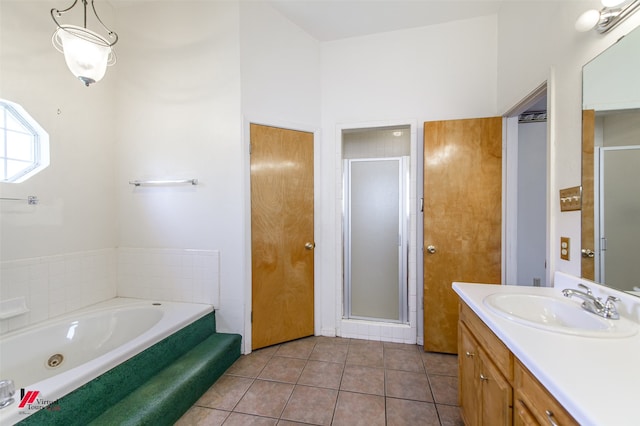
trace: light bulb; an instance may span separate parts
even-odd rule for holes
[[[592,29],[599,23],[601,15],[598,10],[593,9],[587,11],[580,15],[575,24],[575,29],[580,32],[586,32]]]

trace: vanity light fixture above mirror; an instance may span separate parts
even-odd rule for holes
[[[601,0],[603,7],[601,10],[594,9],[588,10],[581,14],[575,24],[576,31],[585,32],[595,29],[599,33],[604,34],[616,26],[633,13],[640,7],[640,0]]]

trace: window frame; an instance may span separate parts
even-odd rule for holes
[[[3,114],[4,124],[0,124],[0,130],[3,134],[2,142],[0,140],[0,162],[4,162],[4,175],[0,176],[0,183],[20,183],[25,181],[46,168],[50,165],[49,148],[49,135],[44,129],[21,105],[4,99],[0,99],[0,114]],[[26,162],[27,166],[11,176],[7,176],[7,161],[10,160],[7,156],[9,140],[8,136],[10,131],[7,127],[7,115],[11,115],[13,119],[17,120],[31,136],[31,143],[32,155],[30,163]]]

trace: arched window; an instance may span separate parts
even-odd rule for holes
[[[46,131],[18,104],[0,99],[0,182],[20,183],[44,169],[49,165],[49,137]]]

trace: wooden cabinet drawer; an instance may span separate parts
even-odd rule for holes
[[[539,424],[544,425],[556,425],[565,426],[578,424],[572,417],[544,387],[518,360],[514,366],[515,384],[515,403],[517,408],[521,404],[528,408],[528,413],[536,419]]]
[[[460,320],[466,325],[477,340],[480,345],[484,348],[487,353],[491,354],[491,359],[505,378],[512,384],[513,378],[513,356],[508,348],[502,342],[482,321],[465,303],[460,303]]]

